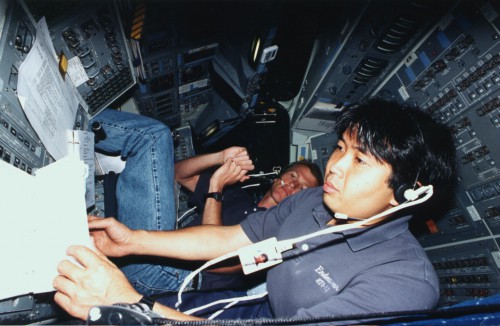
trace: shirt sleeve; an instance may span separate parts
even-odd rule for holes
[[[204,208],[205,203],[205,199],[204,196],[208,191],[209,187],[210,179],[212,175],[211,173],[203,172],[205,173],[201,173],[195,188],[194,192],[190,194],[189,199],[189,203],[193,205],[198,207],[200,212],[202,212]]]
[[[265,211],[262,211],[250,214],[248,216],[240,225],[251,241],[255,243],[272,237],[277,237],[279,240],[279,231],[282,224],[291,214],[303,200],[308,197],[308,190],[304,190],[299,193],[286,198],[276,206],[270,208]]]

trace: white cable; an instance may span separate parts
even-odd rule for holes
[[[268,175],[272,175],[273,174],[278,175],[279,173],[275,171],[267,173],[251,174],[250,174],[246,176],[253,177],[259,177]]]
[[[268,175],[274,175],[272,174],[279,175],[281,171],[281,167],[279,166],[274,166],[273,168],[273,172],[266,173],[250,174],[246,176],[253,177],[260,177]]]
[[[262,185],[259,183],[254,183],[256,184],[251,184],[243,186],[241,186],[241,190],[242,189],[253,187],[256,187]]]
[[[406,202],[375,215],[367,219],[352,223],[349,224],[333,226],[310,234],[295,238],[294,239],[282,240],[278,242],[278,251],[283,252],[293,248],[294,243],[300,242],[314,237],[330,233],[344,231],[353,228],[362,226],[379,218],[393,213],[404,208],[416,205],[426,201],[433,195],[433,185],[427,185],[419,188],[421,194],[426,193],[426,195],[422,198]]]
[[[185,216],[189,213],[196,209],[198,207],[196,206],[193,207],[186,211],[177,219],[177,223],[180,223]]]
[[[221,309],[214,313],[210,316],[209,315],[208,320],[212,320],[213,319],[222,313],[224,310],[229,308],[233,306],[241,300],[235,299],[233,299],[233,301],[229,303]]]
[[[207,262],[203,265],[194,271],[189,274],[184,280],[178,292],[178,298],[177,302],[175,306],[178,310],[178,308],[182,302],[182,293],[187,286],[190,281],[200,272],[206,268],[227,259],[234,257],[238,255],[237,251],[233,251],[219,257],[211,260]]]
[[[219,314],[223,310],[228,308],[228,306],[231,306],[238,302],[243,301],[248,301],[256,299],[263,297],[267,295],[267,291],[265,291],[265,292],[253,295],[241,297],[223,299],[212,302],[199,307],[193,308],[184,312],[184,313],[188,314],[192,314],[199,311],[207,308],[214,305],[228,302],[229,304],[227,305],[219,311],[218,311],[211,316],[210,315],[209,319],[215,318],[214,314]]]

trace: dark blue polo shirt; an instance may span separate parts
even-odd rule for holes
[[[222,224],[227,226],[232,225],[237,225],[242,221],[250,214],[261,210],[265,210],[265,208],[259,208],[253,198],[243,189],[237,184],[225,188],[223,192],[224,197],[222,204]],[[213,174],[207,173],[201,173],[194,192],[190,194],[189,200],[190,204],[197,206],[199,212],[203,212],[205,204],[205,200],[204,195],[208,192],[210,179]],[[201,225],[201,213],[199,218],[192,221],[188,226]]]
[[[265,208],[258,207],[255,201],[238,183],[225,188],[223,192],[224,197],[222,204],[222,219],[223,225],[236,225],[240,223],[250,214],[256,212],[265,210]],[[264,281],[264,277],[263,273],[249,277],[244,275],[240,272],[223,274],[204,271],[201,273],[200,290],[233,289],[249,288],[256,284]],[[198,207],[199,212],[203,212],[205,201],[204,195],[208,192],[210,179],[212,174],[208,173],[202,173],[198,181],[194,192],[190,195],[189,202]],[[198,218],[189,223],[188,226],[200,225],[201,221],[202,213],[200,213]]]
[[[295,249],[283,253],[284,262],[270,269],[267,276],[267,286],[270,301],[275,317],[312,317],[428,309],[435,307],[439,297],[439,285],[437,276],[424,250],[408,229],[409,215],[383,223],[374,227],[353,229],[342,232],[320,236],[298,243]],[[284,200],[281,204],[266,211],[252,214],[240,224],[253,243],[275,236],[278,240],[294,238],[326,228],[326,223],[332,218],[332,214],[324,207],[322,197],[323,192],[321,187],[304,190]]]

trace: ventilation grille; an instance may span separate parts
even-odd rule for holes
[[[377,58],[371,57],[365,57],[358,66],[355,71],[355,75],[352,81],[359,86],[367,84],[373,78],[378,76],[388,65],[388,61],[384,59]]]
[[[426,0],[415,0],[405,4],[408,7],[403,9],[402,12],[398,12],[397,15],[382,33],[375,44],[375,49],[382,53],[387,54],[397,53],[399,51],[410,41],[418,30],[423,25],[424,21],[429,19],[434,11],[436,11],[430,1]]]

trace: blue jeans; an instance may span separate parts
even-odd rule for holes
[[[174,164],[173,143],[170,129],[164,124],[156,120],[140,115],[109,109],[105,109],[91,120],[90,124],[95,121],[99,121],[107,137],[95,145],[96,151],[114,155],[119,155],[127,162],[118,179],[116,190],[117,208],[118,214],[117,219],[132,229],[155,230],[174,230],[176,226],[176,211],[174,181]],[[149,295],[168,291],[177,291],[190,270],[173,267],[165,259],[131,258],[126,258],[116,261],[131,283],[140,293]]]

